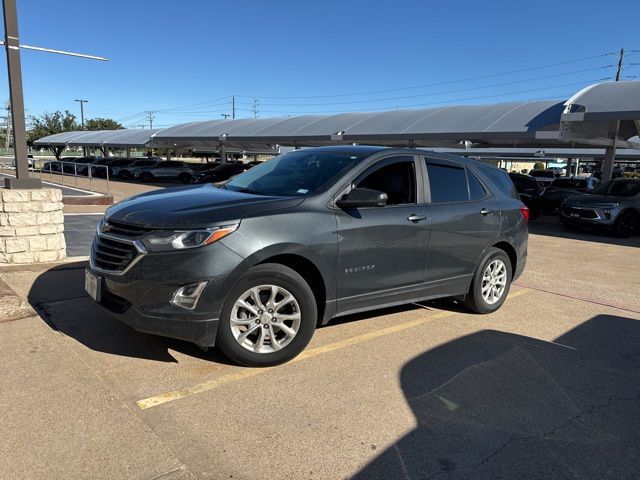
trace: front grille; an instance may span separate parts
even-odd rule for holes
[[[598,218],[597,214],[594,210],[586,209],[581,209],[569,207],[565,207],[563,211],[565,216],[575,216],[576,213],[580,218],[593,219]]]
[[[101,236],[96,236],[92,246],[92,260],[94,266],[104,270],[122,272],[136,257],[139,253],[137,248],[132,244]]]
[[[133,225],[121,223],[120,222],[108,221],[106,225],[108,225],[108,232],[111,234],[123,237],[131,238],[135,238],[140,237],[152,231],[152,228],[141,227]]]

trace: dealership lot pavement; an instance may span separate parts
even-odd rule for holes
[[[619,241],[604,235],[565,233],[552,218],[532,223],[528,266],[503,308],[490,316],[471,315],[447,300],[378,311],[342,319],[318,330],[309,348],[292,363],[270,369],[248,369],[228,364],[215,350],[206,353],[187,343],[137,333],[100,312],[83,292],[83,261],[45,268],[0,270],[0,277],[41,314],[23,313],[0,324],[0,363],[7,374],[0,379],[0,468],[8,478],[232,478],[236,479],[285,478],[637,478],[640,474],[640,281],[640,237]],[[66,216],[65,224],[80,236],[99,219]],[[78,256],[86,244],[72,236],[67,241]]]
[[[89,255],[91,244],[96,231],[96,226],[104,214],[100,213],[98,214],[65,214],[64,220],[65,230],[65,238],[67,246],[67,255],[71,257],[81,256],[85,256]]]

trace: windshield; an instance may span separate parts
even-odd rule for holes
[[[549,171],[548,171],[535,170],[530,172],[530,175],[536,177],[554,177],[554,176],[553,172]]]
[[[572,179],[566,178],[564,179],[557,179],[552,183],[552,187],[575,188],[587,188],[587,181],[582,179]]]
[[[631,197],[640,194],[640,181],[612,181],[604,184],[594,191],[595,193],[599,194],[623,197]]]
[[[319,192],[328,187],[369,153],[357,153],[303,150],[283,154],[252,168],[246,172],[236,177],[227,184],[224,188],[235,191],[244,191],[263,195],[308,196]]]

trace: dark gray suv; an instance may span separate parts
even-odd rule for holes
[[[218,346],[228,357],[243,365],[264,366],[285,362],[300,353],[309,342],[317,325],[326,324],[331,318],[383,307],[442,297],[456,297],[475,312],[488,313],[497,310],[505,300],[512,280],[522,273],[526,262],[528,209],[521,202],[507,173],[494,167],[471,160],[419,150],[356,146],[342,146],[297,150],[272,159],[232,179],[223,188],[205,185],[150,192],[133,197],[110,208],[100,223],[85,278],[86,290],[102,307],[137,330],[191,341],[203,347]]]

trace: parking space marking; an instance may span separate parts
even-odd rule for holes
[[[441,319],[456,315],[460,312],[453,311],[441,311],[428,316],[348,338],[322,346],[306,350],[284,365],[292,364],[330,352],[369,341],[373,339],[404,331]],[[236,373],[229,374],[188,387],[163,393],[159,395],[146,398],[136,402],[137,406],[143,410],[201,393],[212,390],[226,384],[256,376],[282,366],[263,368],[248,368]],[[508,299],[512,299],[527,293],[529,289],[520,289],[509,294]]]
[[[603,302],[585,297],[567,294],[550,290],[532,286],[521,284],[513,284],[516,286],[549,294],[563,297],[581,301],[593,304],[612,308],[633,313],[640,313],[640,310],[635,309],[615,304]]]

